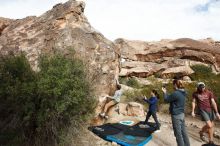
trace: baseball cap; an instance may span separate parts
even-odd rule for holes
[[[198,88],[204,88],[205,87],[205,83],[203,82],[198,82],[197,85]]]

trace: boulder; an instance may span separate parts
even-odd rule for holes
[[[140,118],[144,116],[145,116],[145,112],[142,104],[134,102],[131,102],[127,103],[119,103],[114,106],[113,106],[109,109],[107,113],[108,117],[108,119],[103,118],[98,115],[99,114],[101,110],[101,106],[98,106],[96,111],[96,115],[91,121],[91,125],[101,125],[107,122],[108,123],[115,123],[125,119],[133,119]]]
[[[127,110],[128,116],[134,116],[141,117],[145,115],[145,112],[142,104],[134,102],[129,102],[127,106]]]
[[[12,19],[8,19],[6,18],[0,17],[0,35],[1,35],[3,31],[11,22],[12,21],[14,21]]]
[[[26,56],[34,70],[38,72],[38,59],[40,55],[46,53],[53,54],[54,52],[63,53],[66,55],[71,55],[71,50],[73,50],[75,56],[83,60],[89,68],[89,76],[93,82],[93,85],[97,95],[104,93],[112,95],[115,90],[115,78],[117,78],[119,73],[119,57],[118,48],[114,44],[114,43],[105,38],[102,34],[94,29],[90,24],[84,14],[85,4],[84,2],[70,0],[65,3],[57,4],[50,10],[38,17],[32,16],[21,19],[12,20],[4,18],[0,18],[0,53],[4,55],[12,52],[16,54],[21,52],[25,52]]]
[[[183,79],[183,81],[190,82],[192,81],[190,77],[188,76],[184,76]]]
[[[220,43],[211,39],[201,40],[195,40],[187,38],[183,38],[175,40],[164,40],[152,42],[140,41],[128,40],[120,38],[114,41],[116,45],[120,50],[121,56],[125,61],[121,63],[122,70],[121,68],[120,76],[128,76],[145,77],[149,76],[153,74],[158,74],[158,72],[165,72],[163,73],[169,72],[169,74],[175,74],[178,72],[188,75],[194,72],[187,67],[196,64],[202,64],[212,66],[213,72],[220,73]],[[184,71],[183,68],[187,68],[187,72]],[[184,65],[186,67],[180,67]],[[175,71],[175,69],[178,69],[178,71]],[[178,66],[179,68],[174,68]]]
[[[179,66],[177,67],[169,68],[162,72],[162,77],[165,77],[171,75],[180,75],[181,73],[181,76],[186,76],[191,74],[195,72],[188,66]]]

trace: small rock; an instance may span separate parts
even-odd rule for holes
[[[169,125],[165,125],[165,124],[161,127],[167,128],[168,126]]]
[[[218,139],[220,139],[220,133],[216,131],[214,133],[214,137]]]
[[[116,142],[112,142],[112,146],[117,146],[118,144]]]
[[[188,76],[184,76],[183,79],[183,81],[191,82],[191,78]]]

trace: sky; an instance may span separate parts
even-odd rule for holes
[[[92,26],[106,37],[112,41],[118,38],[123,38],[133,40],[156,41],[163,39],[191,38],[194,39],[203,39],[211,37],[215,40],[220,40],[220,0],[82,0],[86,2],[85,15]],[[31,15],[36,15],[38,16],[50,9],[57,3],[64,2],[68,0],[0,0],[0,17],[15,18],[22,18]]]

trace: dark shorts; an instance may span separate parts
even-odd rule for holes
[[[200,109],[200,114],[203,122],[204,121],[214,121],[215,117],[214,111],[212,109],[210,112],[203,110]]]

